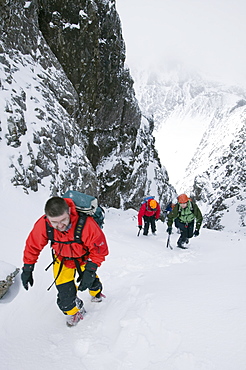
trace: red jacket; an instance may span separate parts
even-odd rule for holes
[[[155,219],[158,219],[160,216],[160,206],[158,202],[156,210],[152,210],[150,206],[149,207],[149,203],[151,199],[149,199],[149,200],[141,205],[138,215],[138,225],[141,226],[142,226],[142,218],[143,216],[147,216],[149,217],[155,215]]]
[[[87,217],[82,233],[83,244],[74,243],[68,244],[54,243],[52,247],[58,259],[60,260],[64,257],[71,257],[78,258],[81,266],[89,259],[99,266],[105,260],[105,256],[109,254],[107,243],[104,234],[98,225],[92,217]],[[25,264],[35,264],[37,261],[40,253],[47,244],[48,240],[46,229],[46,221],[48,221],[44,214],[35,224],[26,241],[23,260]],[[74,231],[79,217],[77,211],[76,211],[74,202],[70,199],[65,198],[66,201],[70,209],[70,218],[72,226],[67,232],[61,232],[54,228],[54,240],[61,241],[70,241],[74,240]],[[70,268],[76,268],[75,264],[73,260],[68,260],[64,259],[64,265]],[[83,256],[85,257],[83,259],[79,258]],[[87,253],[88,251],[88,255],[84,256]]]

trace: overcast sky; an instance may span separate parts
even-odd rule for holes
[[[221,79],[226,82],[246,85],[246,0],[116,0],[116,5],[122,24],[123,34],[127,50],[127,64],[132,68],[144,62],[145,64],[156,62],[165,65],[168,60],[181,61],[191,68],[198,69],[214,78]]]

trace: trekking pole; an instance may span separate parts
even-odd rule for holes
[[[168,248],[169,247],[172,251],[173,249],[173,248],[170,243],[170,235],[169,233],[166,246]]]
[[[137,236],[139,237],[141,229],[139,229]]]

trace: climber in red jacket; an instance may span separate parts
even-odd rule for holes
[[[67,325],[70,326],[76,325],[83,317],[85,310],[83,306],[83,302],[77,295],[77,289],[83,291],[88,289],[93,301],[99,303],[102,299],[102,285],[96,273],[97,269],[105,259],[108,254],[108,248],[105,236],[101,229],[93,218],[89,216],[86,219],[79,242],[75,241],[75,231],[79,217],[73,201],[67,198],[53,197],[48,200],[45,206],[45,214],[35,224],[26,241],[23,260],[24,264],[21,277],[24,288],[28,291],[28,284],[33,285],[33,273],[34,267],[42,250],[47,244],[49,240],[47,233],[47,222],[52,229],[53,227],[54,239],[52,243],[53,258],[54,256],[53,269],[56,287],[58,291],[57,302],[58,306],[63,313],[67,315]],[[75,282],[75,274],[77,270],[79,277],[77,281],[80,281],[78,288]]]
[[[156,235],[156,220],[158,220],[160,216],[160,206],[158,202],[154,199],[149,199],[141,205],[138,215],[138,226],[141,231],[142,227],[142,217],[144,220],[144,228],[143,235],[148,236],[149,226],[151,226],[151,230],[153,235]]]

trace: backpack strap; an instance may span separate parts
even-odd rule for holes
[[[148,200],[146,200],[145,204],[145,208],[147,211],[151,211],[150,210],[148,203]]]
[[[45,215],[46,223],[46,231],[48,239],[51,243],[51,246],[54,242],[54,228],[50,226],[50,225],[47,220],[47,218]]]
[[[74,240],[77,244],[78,243],[82,244],[81,235],[82,237],[82,231],[84,227],[87,217],[86,213],[78,212],[79,213],[79,217],[74,233]]]
[[[76,225],[74,233],[74,240],[70,241],[65,241],[67,242],[54,240],[54,228],[51,226],[50,225],[46,219],[46,230],[48,239],[51,243],[51,247],[56,241],[56,243],[67,244],[71,244],[75,242],[79,244],[81,244],[83,243],[81,239],[83,227],[84,227],[87,216],[85,213],[79,212],[79,218]]]

